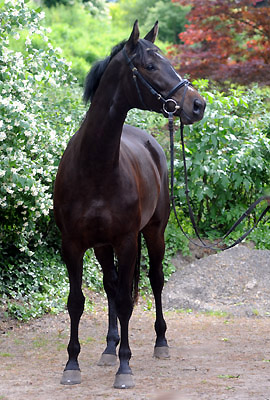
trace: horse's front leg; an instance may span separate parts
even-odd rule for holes
[[[68,346],[68,352],[69,358],[62,376],[61,384],[68,385],[78,384],[81,383],[81,374],[78,361],[78,356],[80,352],[80,345],[78,335],[79,322],[84,309],[84,303],[85,299],[81,289],[82,281],[83,257],[83,251],[77,251],[75,246],[71,243],[63,243],[62,248],[62,252],[63,258],[67,266],[69,277],[70,287],[70,291],[67,305],[71,323],[70,328],[70,340]]]
[[[114,387],[121,389],[130,388],[134,387],[134,383],[132,371],[129,365],[129,361],[131,357],[131,350],[130,350],[128,334],[129,322],[133,310],[132,289],[135,265],[137,254],[137,237],[136,235],[132,237],[126,237],[126,241],[120,245],[116,250],[118,261],[118,282],[115,302],[117,315],[120,323],[121,331],[120,337],[121,337],[119,352],[120,365],[115,377]]]
[[[115,305],[115,301],[117,282],[117,273],[116,268],[114,264],[114,255],[113,250],[111,246],[103,246],[103,247],[94,248],[96,257],[100,264],[102,268],[103,272],[103,280],[104,288],[106,292],[108,301],[108,323],[107,344],[106,348],[102,354],[100,359],[98,363],[99,366],[111,366],[117,364],[116,348],[119,343],[120,339],[118,332],[117,317]]]

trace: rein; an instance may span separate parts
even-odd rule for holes
[[[259,223],[270,209],[270,196],[262,196],[254,202],[249,207],[220,240],[218,240],[215,246],[206,245],[200,236],[196,223],[194,215],[190,202],[188,183],[188,179],[186,162],[184,138],[184,126],[182,122],[180,126],[181,140],[182,153],[183,157],[184,173],[185,190],[186,200],[188,206],[190,219],[195,233],[201,244],[196,243],[191,239],[189,237],[184,230],[179,220],[177,213],[175,204],[174,189],[174,136],[173,117],[173,113],[169,113],[168,119],[169,119],[170,147],[170,161],[171,179],[170,184],[171,196],[171,203],[177,223],[182,232],[187,239],[192,243],[197,246],[202,248],[206,248],[214,250],[221,250],[223,251],[232,248],[240,243],[256,228]],[[263,201],[267,201],[269,205],[262,212],[254,225],[249,229],[240,237],[231,244],[229,245],[221,245],[224,241],[236,228],[246,217],[248,217],[258,204]]]
[[[141,91],[138,84],[138,80],[146,87],[155,98],[163,104],[163,110],[167,117],[169,122],[170,144],[170,169],[171,173],[170,178],[170,195],[171,205],[178,225],[183,234],[190,242],[199,247],[215,250],[226,250],[235,246],[243,241],[257,226],[262,219],[270,209],[270,196],[262,196],[251,205],[233,225],[223,237],[213,246],[207,245],[200,236],[196,223],[194,214],[191,206],[189,194],[187,169],[186,162],[184,138],[184,125],[181,120],[180,130],[181,134],[181,143],[183,159],[184,171],[185,192],[187,205],[189,210],[189,214],[194,231],[201,244],[194,242],[185,232],[179,220],[176,209],[174,193],[174,127],[173,120],[175,112],[179,110],[183,112],[183,106],[188,86],[192,84],[186,79],[182,79],[176,86],[172,88],[166,97],[163,96],[145,79],[134,65],[132,61],[136,54],[130,59],[125,49],[123,47],[123,53],[127,63],[131,70],[133,75],[133,79],[135,84],[139,99],[144,108],[148,108],[144,103]],[[269,205],[263,211],[254,225],[249,229],[239,238],[230,245],[221,245],[224,241],[236,228],[245,218],[249,216],[256,206],[263,201],[267,201]],[[183,86],[185,89],[179,106],[175,100],[170,97]]]

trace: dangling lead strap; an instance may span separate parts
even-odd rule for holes
[[[247,211],[242,214],[242,215],[229,230],[223,237],[223,238],[217,241],[216,245],[220,245],[236,228],[255,208],[259,203],[263,201],[267,201],[269,205],[265,209],[261,214],[256,222],[253,227],[248,230],[238,239],[230,245],[224,247],[224,245],[221,247],[207,246],[201,238],[196,224],[194,214],[190,202],[188,185],[187,172],[185,152],[184,135],[183,134],[184,126],[181,121],[180,131],[181,133],[181,142],[183,158],[184,172],[185,189],[186,199],[188,205],[189,213],[193,228],[195,232],[197,237],[201,243],[201,245],[195,242],[188,237],[180,223],[176,210],[174,198],[174,134],[173,117],[173,113],[168,113],[169,126],[170,140],[170,169],[171,174],[170,178],[171,192],[171,203],[177,223],[179,227],[184,235],[190,242],[199,247],[208,248],[214,250],[226,250],[235,246],[240,243],[256,228],[259,223],[270,209],[270,196],[263,196],[250,205]]]

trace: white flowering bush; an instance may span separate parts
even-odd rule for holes
[[[57,170],[58,163],[69,138],[76,130],[85,111],[81,101],[81,94],[70,72],[70,65],[62,58],[60,49],[54,49],[47,39],[47,31],[41,24],[44,15],[40,10],[36,11],[27,7],[24,0],[5,0],[0,9],[0,148],[1,152],[0,165],[0,294],[14,298],[19,302],[11,305],[15,313],[20,314],[20,300],[27,298],[29,302],[36,298],[36,309],[31,311],[33,315],[38,315],[46,308],[55,308],[42,293],[52,291],[51,296],[54,302],[59,297],[60,285],[66,278],[65,269],[60,266],[59,245],[59,235],[54,223],[52,211],[53,201],[53,183]],[[24,42],[24,50],[16,51],[16,41],[23,38]],[[34,43],[37,36],[42,43],[42,48],[35,48]],[[52,280],[54,289],[47,287]]]

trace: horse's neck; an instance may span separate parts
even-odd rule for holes
[[[127,111],[126,107],[120,106],[110,99],[103,96],[103,99],[98,96],[93,100],[85,120],[80,130],[80,158],[84,165],[88,168],[100,170],[110,169],[116,167],[118,164],[119,159],[120,143],[123,126],[126,117]]]

